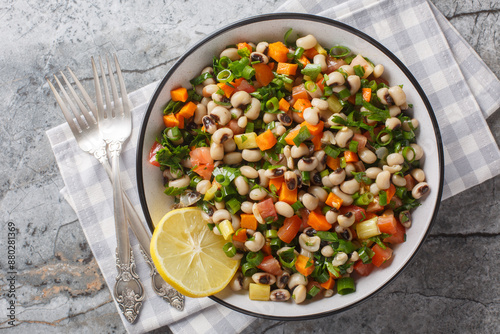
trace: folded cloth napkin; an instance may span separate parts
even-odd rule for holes
[[[426,93],[436,113],[445,148],[445,185],[443,197],[447,198],[499,174],[500,170],[500,152],[485,120],[500,107],[500,82],[437,9],[425,0],[402,1],[390,0],[353,0],[345,2],[341,0],[289,0],[277,9],[283,12],[305,12],[336,19],[359,29],[381,42],[402,60],[419,81]],[[90,246],[109,287],[113,286],[116,274],[114,255],[116,244],[114,233],[112,198],[112,188],[104,171],[96,160],[79,149],[66,123],[47,131],[65,185],[64,194],[74,207]],[[125,327],[129,333],[141,333],[167,325],[175,333],[222,333],[239,332],[251,322],[253,318],[230,310],[215,303],[208,298],[200,299],[186,298],[186,310],[179,313],[154,294],[148,282],[148,267],[139,255],[137,240],[131,235],[131,241],[136,257],[138,275],[144,280],[147,297],[137,321],[133,326],[124,320]],[[149,100],[157,85],[153,83],[130,94],[131,101],[136,106],[133,110],[133,131],[131,137],[124,146],[122,170],[123,187],[136,207],[140,211],[135,175],[135,158],[138,130]]]

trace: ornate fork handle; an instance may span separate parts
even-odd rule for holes
[[[145,296],[144,289],[139,277],[135,271],[135,262],[132,250],[130,252],[130,259],[129,263],[121,263],[120,255],[117,248],[116,255],[116,264],[118,272],[114,289],[114,293],[115,299],[119,306],[123,314],[130,323],[134,323],[139,313],[142,306],[142,302]]]
[[[145,260],[150,267],[150,271],[151,283],[155,293],[161,297],[178,310],[181,311],[184,309],[185,300],[185,296],[180,293],[162,279],[157,270],[151,258],[147,252],[141,247],[141,252]]]

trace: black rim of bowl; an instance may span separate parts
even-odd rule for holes
[[[136,169],[137,183],[140,201],[148,226],[152,232],[154,228],[149,212],[143,187],[142,162],[144,139],[144,135],[152,109],[161,91],[171,75],[184,60],[199,47],[225,32],[248,24],[279,19],[293,19],[319,22],[345,30],[363,39],[373,45],[391,59],[402,71],[412,83],[425,105],[434,128],[438,153],[438,158],[440,170],[438,193],[430,224],[421,242],[410,258],[397,273],[382,286],[363,298],[343,308],[309,315],[288,317],[267,315],[253,312],[234,306],[215,296],[209,297],[220,304],[244,314],[272,320],[310,320],[342,312],[360,304],[381,291],[393,281],[409,264],[413,260],[428,236],[437,216],[442,195],[444,178],[444,162],[442,140],[434,112],[423,90],[416,79],[402,62],[390,51],[375,39],[356,29],[343,23],[327,18],[311,14],[295,13],[275,13],[260,15],[237,21],[215,31],[197,43],[182,55],[179,59],[169,70],[158,86],[149,103],[148,108],[144,116],[138,140],[136,162]]]

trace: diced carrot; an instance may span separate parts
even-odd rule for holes
[[[232,94],[235,90],[235,88],[230,86],[225,83],[218,83],[217,85],[224,93],[227,98],[231,97]]]
[[[240,50],[246,48],[247,48],[247,50],[251,53],[253,51],[252,47],[248,44],[244,42],[240,43],[237,44],[237,49]]]
[[[313,142],[314,146],[314,151],[320,151],[322,148],[322,144],[321,140],[323,135],[323,132],[321,132],[318,134],[313,136],[311,140]]]
[[[331,229],[332,225],[328,223],[325,216],[315,210],[310,212],[307,223],[317,231],[327,231]]]
[[[325,204],[338,210],[342,205],[343,201],[340,197],[336,195],[332,192],[330,192],[325,202]]]
[[[365,101],[370,102],[371,98],[372,91],[371,88],[362,88],[362,96]]]
[[[285,138],[286,143],[289,145],[295,145],[295,142],[294,144],[293,139],[297,136],[300,131],[300,129],[295,130],[291,131],[290,131]]]
[[[172,100],[175,101],[177,101],[186,102],[188,97],[187,89],[183,87],[182,87],[175,89],[170,92]]]
[[[304,67],[308,64],[310,64],[310,62],[306,56],[304,55],[302,55],[298,60]]]
[[[358,155],[355,153],[351,151],[344,151],[344,155],[346,162],[355,162],[359,161]]]
[[[295,263],[295,268],[296,268],[298,272],[307,277],[308,276],[313,272],[315,267],[313,259],[310,258],[299,254],[297,259]]]
[[[268,129],[268,130],[261,134],[256,137],[256,142],[260,150],[263,151],[267,150],[273,147],[277,142],[277,140],[273,133],[272,133],[270,129]]]
[[[253,214],[241,214],[240,217],[240,224],[241,228],[251,229],[252,230],[256,230],[258,225],[258,224],[257,220]]]
[[[238,241],[244,243],[247,239],[246,230],[245,228],[241,228],[235,232],[232,236],[232,240],[234,241]]]
[[[178,113],[178,114],[187,119],[193,116],[195,111],[197,107],[194,103],[190,101],[184,105]]]
[[[184,129],[184,118],[181,114],[177,113],[176,115],[175,113],[175,116],[177,119],[179,123],[178,125],[179,129]]]
[[[328,280],[328,281],[325,282],[320,284],[322,288],[329,290],[329,289],[333,289],[333,288],[335,284],[335,280],[330,276]]]
[[[321,134],[324,128],[324,123],[323,121],[319,121],[317,125],[315,125],[311,124],[306,121],[305,121],[301,123],[301,127],[306,126],[311,134],[314,135],[316,135]]]
[[[327,156],[327,160],[326,163],[328,167],[334,171],[338,169],[340,166],[340,159],[338,158],[334,158],[330,156]]]
[[[174,127],[179,126],[179,122],[175,115],[174,114],[170,114],[168,115],[164,115],[163,118],[164,123],[167,128],[171,128]]]
[[[291,205],[297,202],[297,188],[296,188],[293,190],[289,190],[288,187],[282,185],[279,196],[279,201],[282,201],[287,203]]]
[[[272,71],[267,65],[262,63],[260,63],[252,65],[256,72],[255,71],[255,76],[258,83],[262,86],[266,86],[274,79],[274,75]]]
[[[274,62],[270,62],[266,65],[272,70],[274,70],[274,67],[276,63]]]
[[[304,56],[311,60],[315,57],[314,56],[318,54],[318,52],[314,47],[310,49],[304,51],[303,54]]]
[[[283,98],[281,98],[281,100],[279,102],[279,109],[285,112],[287,112],[289,110],[290,106],[289,102],[287,101]]]
[[[297,99],[293,106],[293,108],[298,110],[301,112],[302,112],[307,108],[311,107],[312,106],[310,101],[308,99],[304,99],[300,98],[298,99]]]
[[[287,55],[289,51],[288,48],[281,42],[280,41],[273,43],[269,44],[268,49],[268,56],[274,59],[275,61],[284,63],[288,61],[288,59]]]
[[[282,176],[278,178],[269,179],[269,188],[272,192],[273,188],[272,190],[271,186],[274,186],[275,190],[278,191],[280,190],[284,181],[284,177]]]
[[[279,62],[277,67],[276,71],[278,74],[291,75],[295,75],[298,67],[298,64],[294,64]]]
[[[305,88],[304,84],[299,84],[301,85],[295,86],[292,89],[292,96],[295,101],[299,100],[297,99],[302,99],[309,100],[309,96]]]
[[[394,185],[394,184],[391,183],[389,188],[386,190],[387,196],[387,203],[389,203],[395,194],[396,193],[396,189]]]

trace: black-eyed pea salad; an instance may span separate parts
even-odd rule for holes
[[[171,99],[164,109],[165,129],[151,150],[150,162],[162,170],[165,182],[165,194],[175,197],[175,208],[195,206],[202,209],[203,223],[227,241],[224,247],[225,256],[240,260],[240,267],[229,285],[234,291],[249,290],[249,299],[301,303],[307,300],[351,293],[356,290],[356,279],[370,274],[392,258],[394,245],[405,242],[406,230],[412,226],[411,212],[430,189],[420,162],[425,153],[415,140],[419,122],[411,116],[413,106],[408,103],[403,87],[384,79],[385,67],[341,45],[321,45],[313,35],[306,35],[293,42],[288,41],[289,31],[283,41],[240,41],[222,50],[201,73],[190,81],[191,88],[180,87],[171,91]]]

